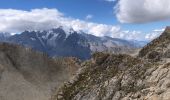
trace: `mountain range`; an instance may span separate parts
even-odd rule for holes
[[[36,31],[25,31],[20,34],[12,35],[6,34],[4,33],[0,34],[0,39],[1,41],[10,43],[22,45],[26,47],[29,47],[34,49],[45,53],[52,57],[56,57],[54,56],[61,57],[76,57],[83,60],[88,59],[91,57],[91,54],[97,51],[97,52],[101,52],[120,53],[128,53],[133,52],[134,49],[139,48],[140,48],[146,44],[148,42],[140,41],[130,41],[116,38],[112,38],[107,36],[102,37],[98,37],[93,35],[87,34],[83,32],[79,31],[80,32],[75,31],[72,29],[66,29],[62,27],[57,27],[59,28],[48,29],[50,30]]]
[[[88,60],[82,61],[76,58],[72,57],[66,57],[62,58],[54,57],[50,57],[46,54],[22,45],[7,43],[0,43],[0,100],[130,100],[169,100],[170,98],[170,57],[170,27],[167,27],[165,31],[157,38],[152,41],[142,48],[136,56],[132,56],[125,54],[115,54],[108,52],[97,52],[92,54],[92,58]]]

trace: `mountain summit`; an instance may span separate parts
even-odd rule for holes
[[[161,36],[155,39],[144,47],[139,53],[139,57],[147,58],[148,60],[159,61],[164,59],[165,58],[169,58],[170,56],[170,27],[166,27],[165,31],[160,35]]]
[[[168,26],[166,27],[164,32],[170,33],[170,26]]]
[[[114,38],[109,37],[105,36],[103,37],[99,37],[81,32],[74,31],[73,29],[65,29],[62,27],[57,27],[59,28],[48,29],[50,30],[36,31],[25,31],[20,34],[17,34],[12,36],[7,39],[5,39],[6,41],[11,43],[18,44],[28,47],[30,47],[36,50],[46,53],[50,56],[53,57],[57,56],[58,57],[76,57],[83,60],[88,59],[90,58],[92,53],[98,51],[96,52],[101,52],[120,53],[128,53],[132,51],[133,51],[133,49],[141,47],[140,43]]]

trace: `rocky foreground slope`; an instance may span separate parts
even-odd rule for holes
[[[75,77],[65,84],[58,90],[55,91],[53,96],[52,96],[51,100],[170,100],[170,59],[169,61],[170,55],[170,27],[167,27],[166,29],[160,37],[154,40],[142,49],[137,57],[135,58],[128,55],[119,55],[99,53],[94,54],[92,59],[81,64],[81,68]]]
[[[0,43],[0,100],[49,100],[54,89],[57,89],[64,81],[68,81],[69,79],[78,68],[80,66],[78,65],[79,61],[77,59],[73,58],[60,58],[52,59],[50,58],[45,54],[33,51],[33,50],[28,48],[24,48],[20,46],[12,45],[13,44]]]

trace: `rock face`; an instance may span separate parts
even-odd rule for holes
[[[0,43],[0,100],[49,100],[54,89],[56,89],[65,81],[69,80],[69,79],[78,68],[79,67],[78,60],[71,58],[65,58],[61,59],[61,58],[52,59],[50,58],[45,54],[37,52],[29,48],[24,48],[21,46],[14,45],[5,43]]]
[[[139,57],[140,57],[150,60],[155,61],[159,61],[161,60],[170,58],[170,27],[166,27],[165,31],[163,32],[161,36],[157,38],[144,47],[139,53]]]
[[[101,53],[95,53],[92,59],[83,63],[79,72],[75,75],[73,79],[66,83],[57,91],[55,91],[53,96],[50,100],[170,100],[170,63],[168,55],[170,42],[170,35],[169,26],[160,37],[154,40],[142,49],[137,57],[135,58],[128,55],[121,54],[117,55]]]
[[[121,99],[131,93],[137,92],[140,89],[144,89],[145,87],[145,83],[144,85],[143,80],[145,77],[144,75],[147,69],[153,66],[147,63],[145,64],[143,61],[136,58],[133,58],[127,55],[114,55],[99,53],[93,55],[93,59],[90,61],[86,62],[82,65],[83,67],[81,70],[74,79],[69,82],[62,87],[61,88],[59,92],[58,92],[56,96],[55,94],[52,100],[117,100]]]

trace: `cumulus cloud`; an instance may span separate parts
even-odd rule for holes
[[[152,32],[145,35],[145,39],[148,40],[152,40],[158,37],[159,35],[160,37],[160,34],[166,29],[162,28],[164,29],[154,29]]]
[[[88,20],[93,18],[93,15],[89,14],[88,14],[85,19]]]
[[[140,40],[144,39],[144,34],[140,31],[132,31],[126,30],[128,31],[122,31],[119,33],[119,37],[123,38],[124,37],[125,37],[129,40]]]
[[[166,29],[164,28],[160,29],[154,29],[153,32],[162,32]]]
[[[45,8],[41,9],[33,9],[29,11],[18,10],[10,9],[0,9],[0,31],[5,32],[21,32],[25,30],[43,30],[50,29],[55,27],[62,26],[70,28],[72,28],[77,31],[81,30],[94,35],[99,36],[103,36],[111,34],[115,34],[120,28],[121,27],[117,26],[102,24],[94,23],[81,20],[67,17],[56,9],[50,9]],[[88,17],[88,19],[93,17],[91,15],[86,17]]]
[[[151,32],[153,33],[149,33],[145,35],[145,39],[148,40],[152,40],[158,37],[160,34],[159,32]]]
[[[0,9],[0,31],[11,32],[20,32],[26,30],[36,30],[47,29],[55,26],[61,24],[56,20],[60,20],[62,17],[64,15],[57,10],[55,9],[49,9],[43,8],[45,9],[34,9],[30,11],[26,11],[10,9]]]
[[[116,15],[118,19],[121,23],[143,23],[155,21],[167,20],[170,19],[170,0],[153,0],[155,1],[151,0],[119,0],[119,1],[116,7],[115,6],[116,11]]]
[[[0,9],[0,32],[21,33],[20,32],[27,30],[45,30],[61,26],[68,28],[72,28],[76,31],[82,30],[83,31],[89,34],[91,34],[97,36],[109,36],[114,38],[131,39],[142,40],[147,39],[151,39],[149,38],[153,35],[149,35],[145,37],[142,32],[138,31],[122,31],[120,26],[111,25],[95,23],[78,19],[71,18],[66,16],[62,13],[56,9],[50,9],[45,8],[41,9],[33,9],[29,11],[20,10],[10,9]]]
[[[134,31],[136,30],[132,31],[128,31],[130,30],[124,31],[120,31],[118,36],[118,33],[116,37],[122,38],[122,40],[125,36],[127,40],[133,40],[146,41],[150,41],[158,37],[159,35],[160,37],[160,34],[165,30],[163,29],[156,29],[154,30],[150,31],[152,32],[146,33],[145,33],[141,31]],[[114,33],[113,36],[111,37],[115,37],[114,35],[115,35]]]

